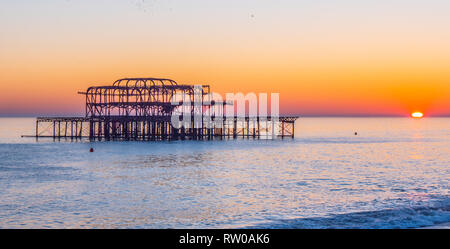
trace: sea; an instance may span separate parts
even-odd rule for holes
[[[450,167],[450,118],[304,118],[297,119],[295,126],[295,138],[269,140],[245,138],[204,141],[98,141],[44,138],[40,139],[20,137],[34,134],[35,118],[0,118],[0,228],[270,228],[357,228],[417,228],[433,226],[450,222],[450,198],[449,189]]]

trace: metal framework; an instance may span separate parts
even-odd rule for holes
[[[244,116],[224,117],[224,107],[230,103],[219,101],[215,101],[211,98],[210,85],[197,86],[177,84],[174,80],[158,78],[124,78],[116,81],[110,86],[96,86],[90,87],[84,92],[78,92],[86,97],[86,117],[38,117],[36,121],[36,130],[35,137],[67,138],[76,139],[86,137],[92,140],[149,140],[188,139],[239,138],[257,138],[294,137],[294,124],[297,117],[254,117]],[[173,112],[187,114],[191,123],[186,127],[175,128],[171,120]],[[205,125],[203,119],[205,114],[214,125]],[[196,124],[196,116],[201,115],[200,122]]]
[[[115,81],[112,86],[107,86],[89,87],[86,92],[78,92],[86,96],[86,116],[99,117],[115,115],[122,116],[166,116],[171,115],[176,106],[171,104],[172,97],[178,94],[184,94],[192,98],[191,101],[193,101],[194,91],[194,86],[190,85],[179,85],[174,81],[169,79],[147,78],[126,78]],[[202,94],[209,94],[209,86],[206,85],[202,87]]]

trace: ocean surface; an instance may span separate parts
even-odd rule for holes
[[[201,141],[141,142],[98,142],[25,138],[19,135],[34,133],[34,118],[0,118],[0,228],[418,228],[450,222],[450,198],[449,189],[450,167],[450,118],[426,118],[418,120],[407,118],[300,118],[296,123],[296,139],[258,140],[249,139]],[[89,154],[91,146],[96,150]]]

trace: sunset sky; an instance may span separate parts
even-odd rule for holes
[[[339,115],[390,115],[407,116],[414,111],[422,111],[427,116],[450,115],[450,0],[409,1],[403,0],[352,1],[322,0],[295,1],[235,0],[220,1],[208,0],[33,0],[13,0],[0,2],[0,116],[17,115],[84,115],[84,98],[76,93],[92,85],[107,85],[122,77],[166,77],[184,84],[210,84],[213,90],[223,94],[229,92],[280,92],[281,113],[318,116]]]

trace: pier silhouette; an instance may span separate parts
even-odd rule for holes
[[[86,100],[86,117],[40,117],[36,119],[35,137],[67,138],[74,139],[88,138],[92,140],[169,140],[186,139],[193,140],[233,138],[249,138],[266,139],[294,137],[294,123],[298,116],[280,116],[240,115],[228,116],[224,114],[225,106],[234,104],[224,101],[219,101],[211,99],[210,85],[197,86],[177,84],[174,80],[157,78],[126,78],[115,81],[111,86],[94,86],[79,94],[84,95]],[[182,114],[182,122],[186,125],[179,127],[173,123],[173,114]],[[183,100],[175,100],[176,96],[185,96]],[[201,96],[196,99],[196,94]]]

